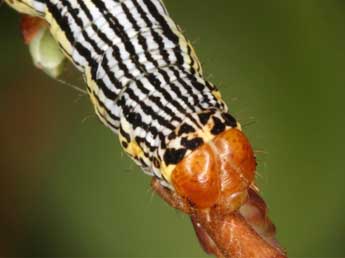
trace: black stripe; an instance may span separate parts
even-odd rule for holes
[[[163,77],[170,87],[173,92],[175,92],[175,93],[178,97],[180,99],[189,107],[190,111],[195,111],[195,106],[188,101],[188,97],[183,95],[181,92],[181,91],[178,86],[171,81],[167,72],[161,69],[159,69],[159,72]],[[184,114],[186,111],[187,110],[184,110]]]
[[[107,44],[108,47],[112,47],[113,43],[93,22],[93,17],[88,8],[85,4],[83,0],[77,0],[81,8],[90,21],[91,25],[92,28],[100,39]],[[102,57],[101,66],[105,72],[112,83],[114,84],[115,88],[119,89],[119,91],[122,87],[121,83],[115,78],[114,73],[113,73],[108,65],[107,60],[103,59]],[[99,78],[95,78],[95,80],[97,79]],[[113,99],[115,98],[110,98]]]
[[[131,141],[130,135],[123,129],[122,125],[120,125],[119,131],[122,137],[124,137],[128,143]]]
[[[152,23],[145,12],[137,1],[138,0],[133,0],[133,3],[137,10],[141,18],[142,19],[143,19],[146,24],[147,27],[150,28],[150,31],[154,40],[158,45],[160,53],[160,54],[163,58],[167,65],[171,63],[169,60],[169,55],[166,50],[164,45],[163,40],[159,35],[153,28],[153,24]]]
[[[138,127],[142,128],[153,135],[153,138],[156,138],[156,136],[159,136],[160,139],[164,139],[164,134],[163,137],[161,132],[158,132],[157,128],[145,123],[141,118],[139,114],[135,113],[134,114],[131,110],[132,107],[124,105],[122,104],[125,102],[125,98],[123,97],[120,101],[123,114],[127,120],[133,126],[133,130],[134,129]]]
[[[187,73],[184,69],[179,67],[179,69],[175,67],[172,67],[171,69],[176,77],[178,82],[182,85],[184,86],[184,87],[188,93],[188,95],[192,97],[193,99],[193,104],[195,107],[199,107],[200,100],[199,98],[200,94],[196,95],[193,91],[192,86],[187,83],[186,81]],[[185,76],[183,77],[181,77],[180,72],[185,74]]]
[[[61,0],[61,4],[67,7],[68,12],[74,20],[81,30],[81,32],[86,42],[90,43],[90,44],[95,51],[98,55],[102,55],[103,53],[103,52],[98,46],[94,40],[90,38],[90,37],[85,31],[83,22],[78,15],[79,15],[79,9],[74,8],[72,7],[70,2],[65,0]]]
[[[79,42],[76,42],[74,46],[80,55],[85,58],[88,63],[91,70],[91,74],[93,79],[98,83],[98,85],[106,96],[111,99],[115,99],[117,95],[108,89],[105,85],[102,80],[98,80],[96,79],[97,69],[98,64],[97,63],[92,57],[91,52]],[[51,13],[61,29],[63,28],[63,32],[64,32],[69,42],[75,42],[75,39],[70,27],[68,23],[68,18],[67,16],[63,16],[62,17],[61,12],[57,6],[48,1],[47,4],[50,13]]]
[[[163,39],[159,35],[159,34],[152,29],[152,24],[143,10],[136,0],[134,0],[133,3],[137,9],[137,10],[141,17],[149,27],[154,39],[159,46],[159,50],[161,55],[168,65],[169,62],[168,54],[164,48]],[[187,98],[182,95],[178,87],[171,83],[168,76],[166,72],[161,69],[157,69],[159,73],[160,73],[171,88],[178,96],[179,98],[183,100],[186,105],[190,107],[191,110],[193,110],[193,106],[189,103]],[[147,43],[140,33],[138,37],[140,45],[142,46],[145,52],[145,56],[146,56],[148,60],[154,64],[154,66],[158,68],[158,62],[152,58],[152,56],[147,53],[148,50]],[[123,9],[126,15],[128,20],[132,23],[133,27],[138,32],[140,29],[132,15],[130,13],[127,7],[123,3],[122,5]],[[183,113],[186,111],[178,104],[177,108]],[[168,101],[171,99],[171,96],[166,96]]]
[[[108,115],[115,121],[119,121],[119,118],[113,114],[107,109],[105,105],[98,97],[94,92],[90,93],[94,96],[98,103],[100,107],[104,108],[107,112]],[[107,125],[116,130],[120,129],[108,119],[98,111],[98,115],[102,117],[106,122],[107,120]]]
[[[145,76],[154,87],[163,95],[166,100],[179,110],[179,112],[183,114],[187,112],[186,111],[169,93],[165,88],[161,86],[161,84],[160,80],[155,77],[154,74],[150,73],[152,74],[147,74],[147,76]]]
[[[143,0],[143,1],[146,5],[148,9],[151,13],[150,14],[156,18],[156,19],[162,27],[163,30],[166,36],[173,42],[178,45],[179,39],[177,35],[173,32],[163,16],[161,15],[154,4],[149,0]]]
[[[100,0],[92,0],[92,1],[98,9],[104,16],[104,17],[117,36],[119,36],[121,40],[125,47],[126,51],[130,54],[131,60],[136,66],[137,69],[141,71],[145,71],[145,67],[140,63],[134,47],[132,43],[131,44],[131,40],[126,33],[125,29],[123,27],[116,17],[108,10],[104,3]]]
[[[173,118],[174,117],[177,115],[170,109],[166,106],[163,106],[162,103],[161,99],[158,97],[153,96],[151,95],[149,90],[143,85],[141,81],[137,81],[136,84],[141,91],[148,99],[154,103],[162,110],[166,113]],[[178,121],[182,122],[181,118],[180,120],[179,118]],[[143,101],[142,99],[141,103]]]
[[[171,30],[169,26],[166,22],[164,18],[159,13],[154,4],[149,1],[145,1],[150,11],[152,10],[152,14],[156,16],[168,38],[176,44],[178,44],[178,37]],[[168,63],[169,59],[168,54],[164,48],[163,40],[152,28],[151,31],[154,39],[159,46],[160,52],[164,60]],[[177,73],[174,68],[173,71],[179,82],[184,85],[188,93],[193,97],[195,106],[200,101],[194,94],[191,89],[190,86],[185,83]],[[143,10],[136,0],[133,0],[134,5],[136,6],[141,16],[149,27],[152,27],[152,24]],[[185,63],[181,54],[181,50],[178,45],[174,50],[175,55],[179,61],[178,61],[177,65],[179,64],[181,65]],[[198,91],[202,88],[197,84],[196,80],[193,80],[194,84],[196,84]],[[187,43],[189,56],[191,56],[191,49]],[[195,75],[195,71],[193,67],[191,67],[191,73]],[[185,100],[185,102],[188,106],[189,102]],[[185,68],[180,68],[183,70]],[[194,62],[193,58],[191,58],[193,61]]]
[[[176,45],[177,46],[173,49],[178,63],[180,65],[184,64],[184,60],[182,55],[181,52],[182,52],[179,43],[179,37],[172,30],[166,20],[159,12],[154,3],[153,4],[151,0],[143,0],[143,1],[146,5],[152,16],[156,18],[156,19],[162,27],[163,32],[166,37]]]
[[[163,158],[166,164],[168,165],[172,164],[176,164],[181,161],[184,157],[186,153],[187,149],[183,148],[182,149],[168,148],[170,149],[166,149],[165,153]]]
[[[140,100],[131,88],[132,87],[128,87],[126,90],[126,94],[129,96],[131,100],[135,101],[141,108],[142,111],[151,117],[159,122],[159,124],[163,125],[163,126],[172,130],[175,128],[171,123],[164,118],[155,113],[153,109],[152,108],[141,101]],[[137,117],[136,117],[133,119],[134,123],[134,127],[140,126],[140,122],[139,124],[138,121]],[[132,112],[134,111],[128,110],[131,114],[135,114],[135,116],[140,116],[140,115],[141,114],[137,113]],[[123,101],[126,99],[124,98],[122,98],[123,100],[121,104],[127,105]],[[124,97],[125,95],[125,94],[123,95]]]

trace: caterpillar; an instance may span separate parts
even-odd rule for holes
[[[21,13],[38,17],[48,24],[49,31],[63,53],[83,74],[86,80],[88,93],[97,115],[102,123],[118,135],[120,143],[125,151],[142,169],[145,173],[154,177],[154,188],[172,205],[190,214],[198,214],[201,210],[220,215],[230,214],[240,209],[253,194],[256,163],[254,152],[238,121],[231,115],[216,86],[204,78],[202,67],[191,44],[169,15],[163,3],[158,0],[6,0],[5,2]],[[211,241],[200,239],[204,247]],[[210,251],[217,254],[217,250]]]

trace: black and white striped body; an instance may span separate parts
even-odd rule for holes
[[[51,32],[68,58],[85,74],[89,94],[98,116],[104,124],[119,134],[121,144],[133,159],[142,167],[145,172],[159,177],[162,183],[169,186],[171,173],[175,165],[184,157],[203,143],[209,141],[216,135],[230,127],[239,127],[238,123],[227,113],[227,109],[217,89],[203,78],[201,66],[192,47],[172,20],[160,0],[23,0],[17,1],[5,0],[19,11],[42,17],[49,23]]]

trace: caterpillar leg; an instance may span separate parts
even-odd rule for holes
[[[56,78],[60,76],[63,70],[64,65],[66,58],[60,49],[57,43],[51,34],[49,30],[48,25],[43,19],[36,17],[25,15],[23,15],[21,22],[21,30],[23,35],[24,41],[29,47],[29,49],[34,65],[46,73],[51,77]]]

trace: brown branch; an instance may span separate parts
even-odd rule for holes
[[[275,229],[273,225],[266,215],[267,211],[265,204],[261,197],[252,190],[249,191],[249,200],[244,206],[242,211],[243,215],[238,211],[224,215],[218,213],[214,210],[210,209],[206,210],[201,210],[195,209],[189,205],[174,192],[161,186],[157,179],[152,180],[152,187],[169,205],[182,211],[191,217],[195,230],[201,245],[207,253],[215,255],[216,257],[235,258],[284,258],[286,255],[279,246],[274,238]]]

